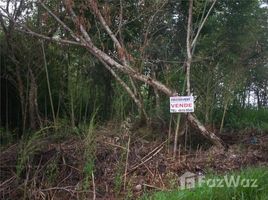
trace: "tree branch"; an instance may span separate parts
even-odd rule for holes
[[[94,0],[90,0],[90,7],[92,11],[99,20],[101,24],[110,37],[114,43],[117,49],[117,51],[119,55],[119,57],[125,66],[128,63],[126,57],[127,52],[126,51],[123,47],[123,46],[116,37],[114,33],[113,33],[103,17],[99,9],[98,8],[97,2]]]
[[[85,46],[85,45],[78,42],[57,38],[45,36],[45,35],[34,32],[29,29],[25,30],[21,29],[16,29],[17,31],[25,33],[29,35],[31,35],[35,37],[44,39],[48,41],[55,42],[63,44],[68,44],[72,45]]]
[[[119,83],[126,91],[136,104],[139,109],[140,114],[143,114],[144,115],[147,120],[148,118],[148,117],[145,110],[144,110],[143,106],[141,102],[136,96],[136,95],[130,88],[117,74],[109,65],[102,60],[99,61],[104,65],[104,66],[106,69],[110,71],[110,72]]]
[[[60,19],[46,6],[40,1],[39,0],[40,5],[53,17],[56,21],[64,27],[64,29],[68,31],[74,39],[78,42],[80,41],[80,38],[77,36],[76,35],[64,22]]]
[[[191,44],[191,47],[194,47],[196,43],[200,33],[207,19],[215,4],[217,0],[214,0],[213,3],[210,8],[204,19],[199,27],[196,35]]]
[[[191,95],[190,86],[190,68],[192,59],[191,44],[190,40],[191,36],[192,24],[192,16],[193,4],[193,0],[189,0],[189,9],[187,30],[187,36],[186,40],[187,50],[187,58],[186,65],[187,69],[186,73],[187,85],[187,95],[189,96]]]

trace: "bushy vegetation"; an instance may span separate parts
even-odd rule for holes
[[[268,109],[263,108],[259,109],[253,108],[247,108],[243,109],[235,107],[230,107],[226,115],[226,119],[224,123],[224,127],[225,127],[227,131],[234,130],[254,129],[258,131],[268,132]],[[215,123],[220,124],[220,120],[222,116],[223,111],[219,111],[214,114],[215,118]]]

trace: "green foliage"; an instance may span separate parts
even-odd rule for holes
[[[122,176],[124,172],[122,167],[120,165],[117,169],[114,182],[115,186],[115,191],[118,195],[119,194],[123,185],[123,180]]]
[[[88,189],[91,183],[92,174],[94,173],[95,152],[96,145],[95,142],[96,142],[95,137],[96,137],[94,133],[95,131],[95,122],[97,110],[96,110],[94,114],[92,116],[89,124],[85,130],[83,137],[84,137],[84,142],[85,148],[84,155],[85,163],[83,171],[85,176],[84,178],[83,185],[84,189]]]
[[[29,132],[27,135],[24,135],[19,144],[19,148],[17,161],[16,166],[16,173],[19,177],[24,169],[25,169],[26,165],[30,162],[33,157],[42,147],[42,145],[44,141],[44,131],[45,131],[51,128],[52,127],[46,127],[42,129],[33,133]]]
[[[256,109],[252,108],[242,109],[235,107],[230,107],[227,112],[224,127],[227,129],[236,129],[241,130],[249,128],[261,130],[259,131],[268,131],[268,109],[262,108],[264,109]],[[214,115],[216,124],[219,124],[220,122],[223,111],[222,110],[218,110]]]
[[[58,157],[56,156],[53,160],[52,159],[46,167],[45,172],[46,178],[47,178],[49,183],[52,184],[56,182],[57,182],[57,177],[59,173],[59,167],[57,161],[58,161]]]
[[[122,87],[118,84],[114,84],[114,94],[115,92],[111,106],[112,108],[112,112],[113,120],[120,122],[124,120],[129,114],[130,113],[134,114],[135,113],[131,112],[133,109],[133,105],[131,99],[125,91],[123,91]]]
[[[237,172],[228,174],[228,176],[232,175],[236,176],[240,176],[240,179],[256,179],[258,187],[257,188],[253,187],[244,187],[240,185],[237,187],[214,187],[216,188],[209,187],[205,184],[190,190],[189,189],[169,192],[158,192],[152,195],[146,195],[140,199],[147,200],[151,199],[158,200],[189,200],[187,199],[196,200],[224,200],[228,199],[245,200],[266,200],[268,195],[268,190],[267,192],[268,184],[268,169],[263,167],[264,168],[257,168],[247,169],[238,173]],[[221,176],[212,176],[212,175],[207,178],[224,178]]]
[[[245,104],[247,95],[253,91],[261,92],[266,90],[268,84],[261,77],[261,74],[266,74],[268,70],[264,69],[265,63],[263,60],[267,60],[267,42],[263,42],[263,39],[266,38],[267,26],[267,21],[260,19],[267,15],[267,9],[260,8],[258,1],[254,0],[249,2],[238,0],[224,0],[217,3],[212,15],[208,18],[196,47],[196,57],[201,58],[200,62],[193,63],[192,72],[192,87],[198,98],[196,105],[197,114],[208,124],[213,122],[215,117],[218,117],[218,108],[227,105],[227,108],[236,101],[240,101],[241,108]],[[255,73],[261,69],[262,73]],[[256,77],[260,77],[257,82]],[[220,121],[222,116],[217,119]],[[250,104],[253,102],[246,102]]]

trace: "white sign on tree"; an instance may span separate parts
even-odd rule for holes
[[[177,96],[173,97],[170,97],[170,112],[173,113],[181,113],[194,112],[194,100],[193,96]]]

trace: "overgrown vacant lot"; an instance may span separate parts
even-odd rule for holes
[[[1,166],[1,198],[6,199],[40,199],[44,198],[53,199],[80,199],[93,198],[93,192],[98,199],[135,199],[146,194],[146,199],[175,199],[179,198],[184,199],[221,199],[217,197],[224,191],[225,197],[237,196],[241,199],[264,199],[266,194],[263,190],[267,191],[268,143],[268,135],[264,133],[259,133],[253,130],[244,131],[235,135],[231,134],[223,134],[222,137],[229,146],[227,151],[217,149],[208,144],[202,148],[190,143],[192,148],[181,148],[176,158],[173,158],[172,149],[173,145],[162,139],[159,134],[147,128],[141,128],[131,131],[130,143],[124,131],[112,123],[95,129],[84,129],[85,133],[79,132],[71,134],[66,138],[66,133],[55,133],[51,134],[51,130],[39,132],[25,140],[2,149],[0,160]],[[180,188],[179,177],[186,172],[211,176],[216,174],[222,176],[227,173],[242,170],[243,178],[257,177],[261,187],[244,190],[246,196],[242,198],[240,191],[244,188],[236,189],[232,187],[227,189],[221,188],[199,188],[190,192],[186,191],[174,192]],[[191,135],[192,143],[198,135]],[[254,170],[244,172],[243,170],[249,167]],[[127,155],[128,141],[129,143],[129,152]],[[128,165],[126,170],[126,158]],[[161,193],[156,191],[167,191]],[[152,195],[153,191],[158,193]],[[202,193],[204,197],[199,197]],[[170,193],[171,189],[175,191]]]
[[[263,200],[267,199],[268,133],[268,0],[83,0],[0,0],[0,200],[21,200],[151,199]],[[256,187],[211,187],[204,185],[183,191],[183,187],[202,178],[223,177],[230,172],[242,177],[256,177],[260,185]]]

